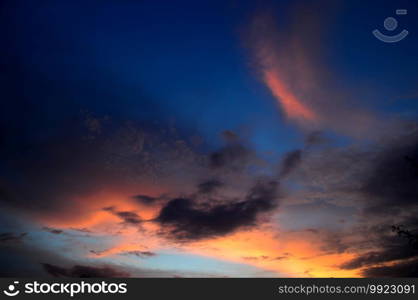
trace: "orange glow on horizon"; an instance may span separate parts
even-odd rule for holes
[[[122,224],[121,219],[109,212],[100,208],[114,204],[118,211],[133,211],[145,221],[155,217],[160,210],[160,206],[144,206],[127,197],[125,193],[113,193],[100,194],[84,199],[85,209],[91,212],[69,219],[42,220],[44,225],[63,229],[84,228],[92,231],[97,237],[116,234],[113,244],[95,252],[86,253],[86,257],[96,259],[108,258],[129,251],[146,251],[155,252],[173,249],[194,255],[200,255],[220,260],[250,265],[277,274],[277,277],[359,277],[358,270],[342,270],[338,266],[356,256],[350,253],[328,254],[324,252],[322,243],[311,236],[300,233],[293,233],[281,232],[274,226],[267,224],[248,230],[239,231],[225,236],[185,243],[168,240],[159,233],[162,229],[158,223],[152,222],[144,222],[137,226],[130,224]]]
[[[359,277],[358,270],[342,270],[337,266],[354,257],[354,255],[349,253],[333,254],[324,254],[319,249],[321,245],[315,245],[315,241],[305,240],[297,238],[290,238],[286,236],[278,237],[274,231],[264,229],[238,232],[232,235],[195,243],[187,247],[187,252],[235,262],[248,264],[272,272],[276,272],[278,277]],[[282,255],[286,252],[286,256]]]

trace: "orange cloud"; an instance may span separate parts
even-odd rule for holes
[[[90,210],[89,215],[75,216],[70,219],[54,219],[44,220],[43,224],[63,229],[80,228],[86,228],[94,232],[98,238],[102,236],[113,236],[110,246],[108,241],[104,249],[96,248],[94,252],[87,252],[86,257],[93,259],[103,259],[128,251],[144,251],[157,252],[163,249],[176,249],[185,253],[200,255],[222,260],[252,265],[258,268],[277,273],[277,277],[358,277],[358,270],[341,270],[337,266],[355,257],[351,253],[327,254],[322,250],[323,246],[311,236],[300,234],[289,234],[281,232],[270,225],[265,225],[251,230],[239,231],[231,235],[184,244],[166,240],[159,234],[160,226],[154,222],[145,222],[140,224],[141,229],[137,226],[123,225],[117,216],[101,209],[106,206],[115,205],[119,210],[134,211],[144,220],[152,219],[158,214],[160,207],[152,207],[141,205],[131,199],[132,192],[120,191],[107,192],[100,192],[95,195],[82,199],[85,204],[84,208]]]
[[[301,97],[296,95],[293,87],[302,87],[310,86],[314,82],[301,82],[301,76],[306,81],[314,79],[310,75],[311,70],[307,64],[305,59],[301,53],[300,48],[297,44],[297,40],[289,37],[289,41],[285,42],[292,44],[285,47],[278,47],[280,43],[277,38],[280,34],[275,27],[275,22],[271,15],[257,15],[252,24],[250,39],[251,47],[264,82],[278,102],[287,118],[291,120],[310,124],[318,122],[319,116]]]
[[[340,74],[334,74],[326,64],[321,55],[326,50],[323,38],[324,34],[324,20],[311,12],[320,9],[308,12],[297,8],[290,23],[283,26],[286,30],[280,30],[278,19],[269,13],[256,15],[253,20],[245,37],[254,59],[257,71],[263,81],[279,104],[284,114],[289,121],[296,122],[302,129],[313,130],[331,130],[341,134],[357,138],[365,138],[374,137],[377,133],[381,132],[384,125],[377,114],[372,112],[364,106],[363,90],[343,90],[335,88],[342,85],[336,79]]]
[[[52,227],[64,228],[82,228],[95,229],[99,230],[103,227],[109,224],[120,223],[121,221],[118,217],[106,211],[102,211],[104,207],[114,206],[119,211],[131,211],[137,214],[143,220],[149,220],[153,218],[157,215],[159,208],[155,206],[148,206],[135,201],[132,196],[138,194],[139,191],[144,194],[151,195],[160,195],[164,189],[155,187],[130,187],[122,186],[118,188],[113,187],[106,190],[98,191],[91,195],[72,199],[73,206],[73,210],[69,210],[68,213],[63,212],[59,214],[50,214],[38,217],[38,220],[44,225]],[[78,213],[74,213],[75,209]]]
[[[285,85],[283,81],[281,81],[276,71],[270,70],[264,70],[264,80],[267,85],[270,89],[272,93],[280,103],[285,113],[289,118],[298,120],[303,121],[314,121],[318,120],[318,116],[291,93]]]
[[[300,236],[291,237],[285,234],[278,235],[276,231],[268,228],[261,228],[248,231],[238,232],[232,235],[192,244],[186,247],[187,252],[235,262],[249,264],[272,272],[276,272],[278,277],[359,277],[358,270],[342,270],[338,268],[338,265],[353,258],[355,256],[349,253],[331,254],[324,254],[320,244],[307,236],[302,237]]]

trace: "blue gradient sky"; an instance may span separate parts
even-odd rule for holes
[[[254,15],[267,11],[274,15],[278,29],[300,39],[300,46],[314,62],[308,69],[324,86],[314,88],[317,97],[324,89],[333,91],[324,103],[339,112],[348,111],[353,107],[372,113],[382,123],[395,119],[416,121],[418,109],[418,8],[415,1],[324,1],[320,7],[310,8],[309,1],[219,1],[51,1],[4,1],[0,6],[0,63],[2,67],[1,84],[0,135],[4,158],[0,162],[0,177],[15,182],[25,181],[13,163],[37,158],[36,145],[45,145],[61,139],[70,140],[84,130],[83,119],[86,115],[113,120],[104,131],[117,132],[118,123],[128,121],[151,132],[175,127],[179,138],[189,142],[198,136],[200,143],[192,150],[203,155],[215,151],[224,145],[223,131],[230,130],[243,138],[243,143],[272,165],[282,160],[285,153],[305,146],[305,140],[311,131],[320,131],[331,140],[330,145],[337,147],[375,142],[375,136],[340,130],[340,122],[327,120],[330,110],[323,113],[324,123],[318,127],[303,126],[289,120],[262,77],[248,35]],[[170,247],[158,247],[158,255],[145,260],[140,267],[183,274],[211,274],[215,276],[262,276],[290,274],[276,268],[270,269],[227,258],[179,251]],[[281,224],[283,230],[304,230],[313,226],[321,230],[346,217],[344,228],[357,222],[357,204],[335,204],[321,198],[309,203],[287,203],[274,219],[273,225]],[[86,242],[76,234],[53,239],[42,228],[47,218],[40,217],[28,225],[15,227],[29,232],[34,246],[44,249],[70,249],[72,244],[78,245],[65,259],[72,260],[82,257],[86,247],[93,247],[97,243],[116,243],[117,239],[101,233]],[[404,28],[411,32],[406,39],[396,44],[385,44],[373,37],[371,31],[378,28],[383,32],[383,19],[394,15],[396,8],[408,9],[408,16],[397,16],[400,30]],[[320,30],[297,30],[310,20],[312,10],[316,16]],[[282,184],[294,192],[301,192],[307,185],[290,179]],[[106,259],[114,263],[130,264],[129,258],[116,255]],[[334,97],[350,97],[344,109]],[[278,170],[266,168],[266,174],[274,174]],[[291,65],[291,53],[283,59]],[[344,122],[345,114],[335,116]],[[182,186],[175,181],[175,190]]]

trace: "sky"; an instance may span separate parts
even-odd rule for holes
[[[328,1],[156,1],[124,0],[78,1],[27,0],[0,2],[1,66],[0,167],[0,277],[418,277],[418,22],[416,1]],[[408,37],[396,43],[385,43],[372,36],[375,28],[389,36],[408,29]],[[386,17],[395,17],[399,25],[393,32],[383,27]],[[407,9],[407,15],[396,15],[396,9]]]

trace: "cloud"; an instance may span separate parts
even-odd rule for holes
[[[203,194],[209,194],[213,192],[219,188],[223,186],[223,183],[217,179],[211,179],[206,181],[205,181],[198,184],[198,193]]]
[[[118,217],[123,220],[123,223],[126,224],[137,225],[141,223],[142,223],[142,221],[138,214],[134,212],[130,211],[120,211],[116,210],[116,208],[112,206],[113,207],[106,207],[102,209],[106,211],[107,211]]]
[[[14,143],[10,142],[11,151],[5,152],[4,148],[0,151],[7,163],[4,175],[0,180],[0,205],[26,212],[30,217],[42,219],[51,218],[62,221],[88,218],[103,205],[104,200],[108,206],[108,199],[93,199],[96,194],[116,191],[127,194],[124,202],[130,202],[129,196],[141,191],[139,195],[163,191],[166,186],[173,186],[177,183],[188,181],[195,176],[203,162],[203,155],[199,156],[173,131],[168,137],[163,133],[169,129],[163,128],[152,129],[136,126],[126,121],[110,121],[105,125],[98,125],[103,119],[94,120],[94,128],[100,127],[100,131],[94,130],[94,139],[90,134],[91,120],[87,122],[90,127],[84,128],[84,115],[70,121],[64,122],[45,138],[29,138],[23,135]],[[143,197],[137,200],[139,204],[152,200]],[[174,171],[182,168],[184,173]]]
[[[377,155],[373,169],[362,187],[362,191],[371,199],[369,210],[371,212],[387,214],[393,213],[394,210],[404,210],[406,207],[417,206],[418,192],[418,168],[416,164],[418,160],[418,131],[396,138]]]
[[[321,191],[315,195],[331,199],[342,198],[348,198],[352,199],[351,205],[356,204],[369,210],[365,213],[374,213],[393,214],[388,209],[395,208],[402,209],[405,205],[413,207],[417,205],[418,189],[417,185],[418,179],[418,173],[414,161],[418,159],[418,125],[411,129],[400,131],[393,137],[380,138],[379,143],[361,144],[352,144],[346,147],[342,147],[331,145],[310,145],[304,149],[287,155],[293,155],[297,158],[303,157],[293,169],[292,179],[297,181],[305,187],[305,191],[314,190]],[[286,166],[286,157],[282,165]]]
[[[367,252],[366,254],[362,254],[358,257],[352,260],[341,265],[341,269],[355,269],[376,264],[381,263],[391,262],[396,260],[405,259],[413,257],[417,255],[417,250],[413,249],[410,247],[400,247],[395,245],[389,247],[383,251],[379,251]]]
[[[321,255],[345,253],[355,256],[338,265],[341,270],[356,270],[361,276],[410,276],[415,268],[418,249],[413,241],[418,229],[418,169],[416,163],[418,156],[418,126],[411,124],[397,126],[396,134],[379,139],[379,143],[361,144],[354,144],[344,147],[337,146],[330,143],[309,143],[301,150],[300,159],[292,169],[291,176],[282,178],[284,185],[289,179],[298,187],[287,192],[289,196],[283,200],[282,209],[279,214],[279,223],[282,230],[304,230],[311,229],[315,234]],[[403,228],[399,236],[392,231],[393,226],[401,224]],[[410,263],[410,273],[406,270]],[[282,162],[285,167],[286,156]]]
[[[263,255],[259,256],[253,256],[241,257],[245,260],[253,261],[256,260],[254,261],[259,260],[266,260],[270,259],[269,256]]]
[[[69,228],[72,230],[83,233],[87,233],[88,234],[93,232],[90,230],[91,229],[86,228]]]
[[[249,48],[258,75],[260,79],[270,91],[272,96],[277,102],[287,121],[297,124],[303,130],[326,130],[357,138],[369,138],[380,132],[389,121],[382,122],[380,116],[364,106],[361,102],[364,92],[360,90],[341,90],[338,80],[340,74],[335,74],[324,59],[326,52],[326,46],[329,41],[326,37],[327,22],[335,13],[332,3],[328,3],[327,8],[319,7],[315,4],[301,6],[297,4],[289,14],[290,18],[283,18],[273,15],[270,10],[266,12],[258,12],[252,19],[244,39]]]
[[[241,169],[248,164],[250,160],[253,156],[252,152],[248,148],[238,143],[230,143],[218,151],[212,153],[209,157],[209,164],[211,168],[216,169],[224,168],[237,170]]]
[[[305,144],[308,148],[310,146],[314,146],[326,143],[328,140],[324,137],[323,132],[319,131],[311,131],[313,132],[308,133],[306,137],[305,138]]]
[[[137,250],[133,251],[127,251],[120,254],[127,255],[133,255],[142,258],[144,258],[156,256],[156,253],[149,251],[142,251]]]
[[[87,260],[83,257],[78,256],[77,247],[78,245],[76,240],[69,241],[65,247],[60,247],[59,251],[49,243],[38,243],[34,240],[29,239],[23,243],[11,243],[4,247],[0,244],[0,263],[2,267],[0,270],[0,277],[32,277],[39,278],[47,275],[55,277],[101,278],[110,277],[172,277],[180,273],[174,270],[169,271],[150,268],[144,268],[134,265],[129,266],[112,261],[107,260],[102,263],[100,258],[95,258],[96,264],[92,264],[91,259]],[[183,276],[203,276],[214,275],[209,273],[208,274],[184,271]],[[141,250],[139,254],[146,258],[152,257],[154,252],[146,250]],[[67,258],[66,253],[70,253],[75,260]],[[88,240],[87,240],[83,237],[82,242],[84,246]],[[99,241],[105,241],[106,237]],[[96,244],[97,240],[91,241]]]
[[[109,267],[96,267],[81,265],[76,265],[69,268],[65,268],[51,264],[43,263],[42,265],[46,271],[46,272],[55,277],[63,277],[86,278],[99,278],[130,277],[129,273],[122,271]]]
[[[281,165],[281,169],[280,176],[282,177],[287,175],[300,163],[302,156],[302,151],[300,150],[295,150],[285,154]]]
[[[286,256],[278,256],[272,259],[276,260],[283,260],[289,258]]]
[[[43,227],[43,231],[44,230],[53,234],[60,234],[64,232],[63,230],[54,228],[47,227]]]
[[[149,205],[155,204],[161,198],[155,197],[153,197],[145,195],[136,195],[132,197],[134,199],[142,204]]]
[[[28,234],[26,233],[17,234],[9,232],[5,232],[7,233],[1,233],[0,236],[0,243],[13,242],[19,242]]]
[[[318,117],[314,111],[302,103],[295,95],[291,93],[280,79],[280,76],[277,71],[271,70],[264,70],[264,80],[274,96],[277,98],[286,114],[289,118],[298,120],[314,122],[318,120]]]
[[[418,249],[416,241],[418,234],[418,219],[415,217],[408,220],[406,224],[407,230],[399,226],[385,226],[381,225],[373,228],[367,229],[369,240],[369,247],[373,247],[375,250],[364,253],[360,253],[357,257],[348,261],[340,266],[344,269],[353,269],[362,268],[362,274],[373,277],[379,276],[388,277],[408,277],[412,274],[417,274],[416,263],[418,256]]]
[[[418,259],[415,259],[406,261],[399,262],[389,266],[381,266],[368,268],[362,271],[362,275],[366,277],[380,277],[378,278],[387,277],[394,277],[398,278],[407,277],[418,277]]]
[[[229,201],[224,203],[211,205],[211,203],[200,203],[200,207],[192,199],[184,198],[177,198],[170,201],[162,208],[156,220],[164,228],[168,228],[168,236],[179,240],[195,240],[228,234],[240,228],[255,225],[257,217],[260,213],[267,212],[276,207],[277,193],[278,183],[273,181],[267,182],[258,182],[248,193],[244,200],[238,201]]]

